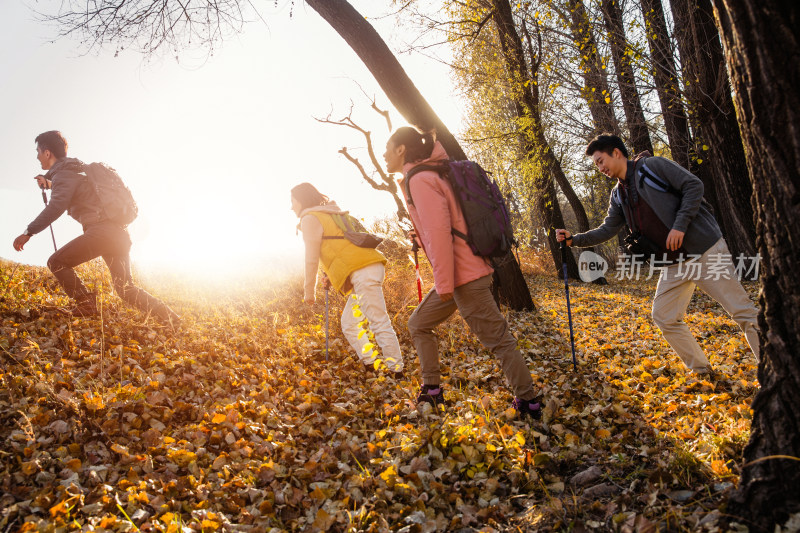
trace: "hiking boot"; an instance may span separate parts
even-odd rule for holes
[[[181,321],[180,316],[165,304],[161,303],[152,309],[153,315],[161,322],[166,325],[170,325],[174,329],[178,327]]]
[[[404,371],[402,370],[398,370],[400,371],[395,371],[393,372],[393,376],[395,380],[402,380],[404,377]]]
[[[96,297],[94,293],[89,293],[76,299],[76,305],[70,308],[64,309],[65,312],[79,317],[89,317],[96,316],[98,313],[96,302]]]
[[[445,401],[443,395],[443,390],[441,385],[423,385],[416,400],[417,404],[424,402],[429,403],[435,407],[438,405],[444,405]]]
[[[511,405],[516,409],[520,416],[526,416],[536,420],[541,419],[543,404],[540,398],[536,398],[529,400],[523,400],[519,398],[514,398]]]

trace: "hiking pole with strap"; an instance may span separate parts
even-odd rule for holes
[[[421,304],[422,300],[422,283],[419,268],[418,255],[418,251],[419,247],[415,239],[412,249],[414,256],[414,261],[415,267],[416,281],[418,292],[418,299]]]
[[[329,289],[326,285],[325,290],[325,359],[328,363],[329,355],[329,293]]]
[[[567,256],[568,250],[567,248],[566,239],[561,242],[561,247],[563,274],[565,285],[566,302],[567,306],[569,325],[571,346],[573,367],[574,371],[576,371],[577,367],[572,320],[569,293],[568,279]]]
[[[52,224],[51,223],[49,227],[50,229],[51,235],[54,247],[54,251],[58,251],[57,247],[52,226]],[[42,196],[45,206],[47,206],[48,202],[46,192],[44,187],[40,186],[42,194]]]

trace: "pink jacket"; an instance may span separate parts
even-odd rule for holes
[[[474,255],[466,241],[451,234],[452,227],[466,235],[467,229],[465,220],[449,183],[434,171],[422,171],[413,175],[410,181],[410,191],[415,205],[411,205],[406,194],[405,177],[412,168],[421,164],[432,164],[448,160],[448,156],[441,144],[436,141],[430,158],[412,163],[406,163],[403,168],[404,178],[398,181],[403,192],[411,219],[423,248],[432,266],[436,292],[440,294],[452,293],[455,288],[490,274],[494,271],[485,258]]]

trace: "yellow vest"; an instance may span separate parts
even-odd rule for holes
[[[363,248],[353,244],[345,238],[330,239],[325,237],[339,236],[343,237],[345,233],[337,226],[330,213],[318,212],[311,212],[320,222],[323,228],[323,240],[321,245],[320,260],[323,269],[334,288],[345,294],[349,294],[353,290],[349,278],[350,274],[366,266],[377,263],[386,263],[387,259],[379,252],[372,248]]]

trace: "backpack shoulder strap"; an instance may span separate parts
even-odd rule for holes
[[[329,215],[336,225],[344,232],[347,231],[343,227],[343,223],[337,219],[338,217],[333,214],[329,213],[316,212],[309,214],[314,216],[321,215]],[[323,233],[322,240],[335,239],[345,239],[344,235],[324,235],[324,227],[323,225]]]
[[[323,239],[345,239],[345,234],[353,230],[348,217],[333,213],[329,213],[331,218],[338,228],[342,231],[343,235],[325,236],[323,234]]]
[[[423,164],[413,167],[406,176],[403,183],[408,201],[409,205],[414,205],[414,204],[410,189],[410,179],[419,172],[426,171],[434,171],[441,177],[449,171],[448,161],[444,161],[440,164]]]
[[[658,176],[647,166],[646,162],[648,158],[644,158],[639,166],[638,170],[640,178],[639,179],[639,189],[643,188],[647,179],[656,186],[655,188],[659,189],[663,192],[667,192],[676,196],[682,197],[681,193],[665,180],[662,179]]]

